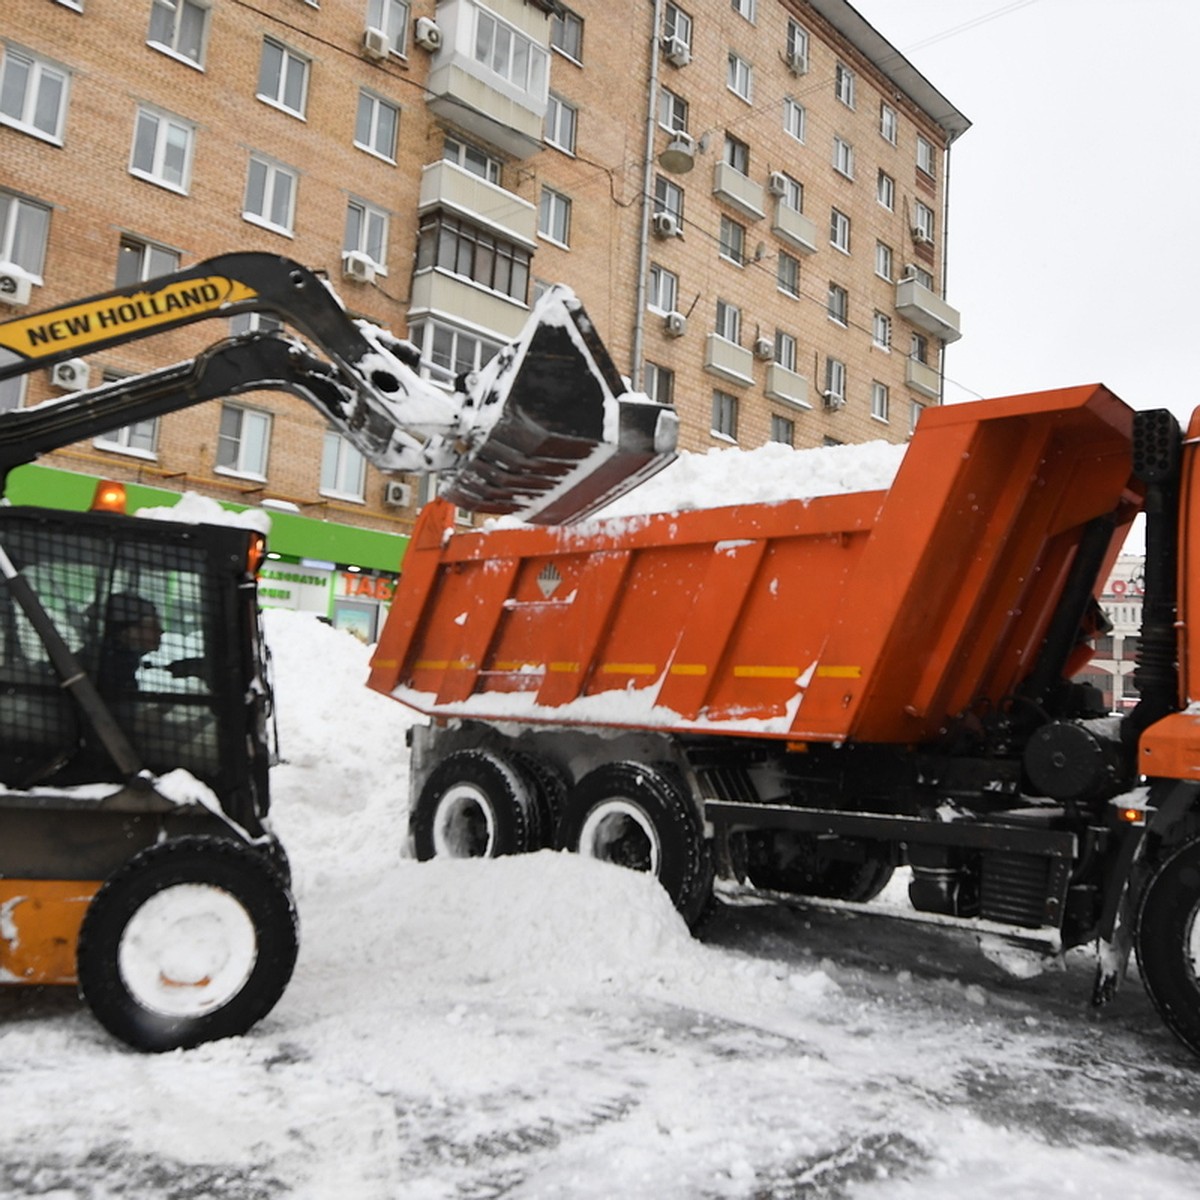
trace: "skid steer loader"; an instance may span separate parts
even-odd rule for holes
[[[262,532],[247,526],[140,520],[107,511],[81,513],[1,504],[0,517],[0,983],[74,984],[105,1028],[135,1048],[160,1052],[242,1033],[273,1008],[289,981],[299,945],[286,856],[270,828],[268,770],[272,755],[272,694],[257,610],[255,576],[267,548]],[[672,459],[677,425],[673,411],[628,392],[580,304],[568,290],[556,287],[540,301],[521,336],[481,371],[444,390],[422,377],[416,348],[348,315],[322,279],[296,262],[246,252],[209,259],[189,269],[0,324],[0,380],[208,318],[253,311],[274,314],[295,332],[250,334],[217,342],[196,358],[0,416],[0,476],[56,447],[214,398],[259,389],[282,389],[308,400],[374,464],[385,470],[439,474],[441,496],[476,512],[516,514],[541,523],[577,520]]]

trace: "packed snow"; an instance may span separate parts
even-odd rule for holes
[[[551,851],[514,859],[416,863],[406,852],[408,710],[364,688],[369,651],[351,637],[300,614],[272,611],[264,617],[275,660],[283,763],[272,771],[276,826],[290,853],[303,934],[293,983],[272,1013],[244,1037],[162,1056],[143,1056],[110,1039],[68,989],[0,989],[0,1197],[107,1200],[111,1197],[354,1200],[838,1198],[1061,1196],[1179,1198],[1195,1196],[1200,1088],[1194,1063],[1161,1027],[1134,979],[1098,1020],[1088,1013],[1089,962],[1070,956],[1029,979],[999,971],[962,932],[911,921],[900,889],[862,915],[833,904],[788,908],[731,891],[696,940],[649,877]]]

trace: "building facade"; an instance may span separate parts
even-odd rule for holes
[[[922,406],[939,403],[943,347],[959,336],[959,314],[944,301],[948,150],[969,122],[844,0],[575,0],[202,0],[21,0],[0,15],[0,285],[0,303],[39,309],[234,250],[271,250],[324,272],[350,311],[415,342],[434,381],[477,367],[521,327],[540,289],[559,280],[576,290],[631,385],[678,407],[684,448],[906,439]],[[404,535],[430,481],[382,477],[300,400],[256,392],[142,423],[46,457],[44,467],[281,509],[302,519]],[[39,402],[87,379],[93,383],[185,358],[230,331],[205,323],[89,357],[69,380],[49,373],[0,386],[0,409]]]
[[[1122,554],[1119,558],[1099,597],[1099,603],[1111,627],[1109,631],[1096,639],[1094,656],[1080,679],[1098,688],[1104,694],[1106,707],[1112,712],[1127,712],[1135,706],[1139,698],[1133,679],[1141,629],[1144,588],[1144,555]]]

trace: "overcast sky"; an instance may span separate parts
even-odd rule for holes
[[[1192,0],[851,0],[859,12],[899,49],[974,124],[951,149],[947,302],[961,311],[963,337],[946,354],[948,402],[1090,382],[1104,382],[1135,408],[1170,407],[1183,420],[1200,401],[1200,306],[1195,297],[1200,251],[1200,1]]]

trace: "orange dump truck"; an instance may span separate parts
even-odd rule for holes
[[[1040,940],[1067,947],[1095,941],[1100,949],[1095,1000],[1112,995],[1134,945],[1152,999],[1175,1034],[1200,1054],[1200,721],[1188,711],[1196,651],[1189,646],[1188,552],[1196,449],[1167,411],[1135,413],[1103,387],[1086,386],[926,411],[888,490],[601,520],[561,527],[458,530],[450,504],[425,509],[405,559],[402,582],[372,665],[371,685],[431,717],[414,735],[411,831],[417,857],[495,855],[554,845],[655,873],[689,922],[702,915],[717,871],[772,891],[865,902],[902,866],[910,869],[912,906],[995,932],[1041,931]],[[1135,515],[1147,513],[1145,613],[1133,713],[1111,717],[1096,690],[1073,679],[1107,625],[1096,598]]]

